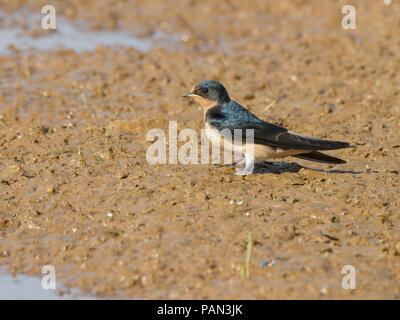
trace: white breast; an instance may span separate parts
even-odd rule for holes
[[[218,146],[222,152],[237,152],[237,154],[244,154],[250,150],[250,153],[255,160],[256,161],[265,161],[277,159],[302,153],[307,152],[306,150],[286,149],[274,148],[266,145],[256,144],[253,145],[251,149],[250,145],[247,149],[245,142],[243,145],[235,145],[230,141],[219,134],[218,130],[214,129],[206,122],[205,127],[208,138],[213,145]]]
[[[222,136],[219,134],[218,130],[211,128],[211,126],[207,123],[206,122],[205,127],[207,136],[213,146],[219,146],[220,150],[223,152],[235,152],[238,154],[242,154],[243,152],[243,146],[241,145],[235,145],[232,140],[226,139]]]

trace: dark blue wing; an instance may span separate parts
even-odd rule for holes
[[[324,140],[293,133],[282,127],[271,124],[261,120],[239,104],[233,101],[222,107],[215,107],[207,112],[206,121],[215,129],[219,131],[226,129],[230,130],[233,138],[233,129],[242,129],[242,139],[246,140],[246,129],[254,129],[254,143],[266,145],[279,148],[288,149],[313,150],[329,150],[345,148],[350,145],[345,142]]]

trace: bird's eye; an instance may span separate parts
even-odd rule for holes
[[[202,88],[202,93],[206,95],[209,91],[208,88]]]

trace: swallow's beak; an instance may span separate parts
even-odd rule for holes
[[[184,97],[189,97],[197,95],[194,93],[196,88],[192,88],[189,93],[182,95]]]

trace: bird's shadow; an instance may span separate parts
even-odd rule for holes
[[[342,170],[336,169],[326,170],[322,169],[318,169],[302,166],[295,162],[262,162],[264,163],[259,163],[255,165],[254,169],[253,174],[268,174],[266,173],[280,174],[288,172],[291,173],[298,173],[302,168],[313,171],[317,172],[321,172],[333,174],[361,174],[363,171]]]

